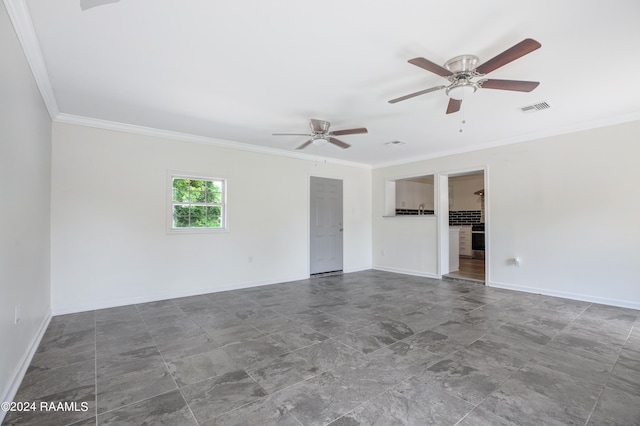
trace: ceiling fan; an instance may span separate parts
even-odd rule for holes
[[[367,128],[358,128],[339,130],[329,132],[330,122],[326,121],[314,119],[310,119],[310,126],[312,133],[308,134],[282,133],[275,133],[272,135],[284,135],[307,136],[311,138],[295,148],[297,150],[302,149],[313,143],[315,145],[322,145],[330,143],[344,149],[349,148],[351,145],[335,138],[335,136],[368,133]]]
[[[462,55],[454,57],[445,63],[443,67],[421,57],[411,59],[407,62],[446,78],[452,83],[447,86],[441,85],[390,100],[389,103],[395,103],[424,94],[444,89],[449,99],[446,114],[453,113],[459,111],[463,100],[466,96],[476,92],[478,88],[528,92],[534,90],[540,82],[527,81],[488,79],[484,78],[474,81],[475,78],[481,77],[541,47],[540,43],[532,39],[525,39],[477,67],[478,57],[471,55]]]

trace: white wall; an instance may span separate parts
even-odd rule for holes
[[[3,4],[0,9],[0,192],[3,205],[0,214],[0,401],[11,401],[30,359],[30,354],[48,320],[50,299],[49,284],[49,228],[51,140],[51,122]],[[14,310],[16,305],[20,305],[21,319],[14,325]],[[0,411],[0,423],[5,412]]]
[[[344,179],[344,266],[345,272],[371,268],[371,169],[344,166],[140,135],[66,124],[55,123],[53,133],[52,210],[52,308],[54,313],[78,311],[96,308],[305,278],[309,274],[308,255],[309,180],[311,175]],[[214,234],[167,235],[167,170],[176,170],[228,179],[228,206],[229,232]]]
[[[631,307],[640,308],[640,259],[637,246],[640,239],[640,169],[637,162],[640,157],[640,121],[627,123],[448,157],[373,170],[373,267],[414,270],[426,275],[438,273],[431,249],[423,250],[420,259],[414,259],[411,264],[400,263],[401,254],[382,256],[380,251],[402,246],[407,233],[405,224],[392,218],[383,218],[384,196],[384,181],[395,177],[435,172],[444,173],[486,167],[488,178],[486,205],[488,216],[487,252],[489,256],[489,285],[498,286]],[[436,222],[415,222],[421,232],[437,238]],[[508,261],[515,256],[521,258],[522,266],[517,269]]]
[[[377,202],[374,202],[374,219],[373,250],[374,268],[413,275],[433,277],[437,277],[437,262],[438,258],[437,245],[437,224],[435,216],[391,216],[383,218],[378,213]]]
[[[483,189],[484,185],[484,178],[482,173],[477,174],[460,176],[449,176],[449,190],[453,193],[451,198],[452,202],[448,210],[455,211],[481,210],[481,200],[480,196],[473,194],[477,191]]]

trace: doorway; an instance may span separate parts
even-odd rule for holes
[[[440,249],[445,250],[453,257],[449,259],[448,265],[443,265],[442,272],[443,279],[464,281],[485,284],[488,276],[487,267],[486,233],[488,229],[486,225],[487,217],[485,190],[487,182],[486,177],[486,169],[455,172],[446,174],[447,184],[442,189],[447,191],[447,197],[442,197],[441,201],[448,202],[448,211],[443,221],[448,219],[448,223],[442,223],[442,231],[448,228],[450,239],[445,246]]]
[[[310,275],[315,275],[333,273],[341,273],[343,269],[343,184],[342,180],[311,176],[310,181]]]

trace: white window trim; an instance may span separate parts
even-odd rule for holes
[[[205,174],[168,170],[167,174],[166,191],[167,189],[166,214],[166,222],[167,228],[166,230],[168,234],[199,234],[222,233],[229,232],[228,213],[228,206],[227,197],[229,184],[227,178],[217,177]],[[223,190],[221,206],[222,219],[220,228],[173,228],[173,178],[183,179],[206,180],[215,180],[223,182]]]

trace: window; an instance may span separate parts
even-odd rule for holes
[[[171,230],[175,231],[186,230],[226,230],[226,180],[198,177],[172,175],[171,180]]]

